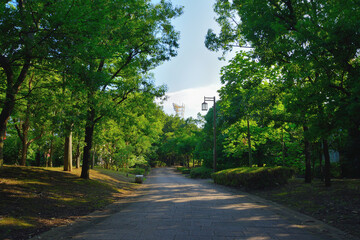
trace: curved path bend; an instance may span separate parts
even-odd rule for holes
[[[131,199],[131,201],[118,203],[110,213],[93,214],[90,220],[82,223],[53,230],[38,237],[44,239],[108,240],[144,240],[148,239],[185,240],[191,239],[198,240],[225,240],[229,239],[250,240],[266,240],[270,239],[283,240],[318,240],[351,239],[340,231],[311,218],[262,199],[236,190],[214,184],[207,180],[195,180],[187,178],[169,168],[159,168],[152,170],[141,190],[141,196]]]

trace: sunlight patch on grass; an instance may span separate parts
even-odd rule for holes
[[[0,218],[0,226],[15,227],[25,228],[30,227],[34,227],[34,225],[20,219],[11,217],[2,217],[4,218]]]
[[[24,180],[23,183],[26,184],[30,185],[31,184],[42,185],[46,186],[44,185],[48,186],[52,186],[51,185],[50,183],[40,182],[42,181],[30,180]]]

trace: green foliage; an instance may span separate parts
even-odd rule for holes
[[[306,158],[306,170],[310,170],[309,154],[302,155],[301,151],[308,145],[328,141],[333,149],[339,151],[343,157],[342,166],[343,173],[350,177],[358,176],[360,163],[359,158],[360,120],[360,102],[358,97],[360,93],[360,85],[358,80],[360,75],[359,52],[360,46],[359,29],[360,23],[354,16],[360,13],[359,4],[353,1],[347,1],[345,5],[339,2],[320,1],[316,2],[302,1],[255,1],[227,1],[217,0],[213,9],[218,15],[217,20],[221,29],[217,35],[212,29],[208,31],[205,43],[210,50],[227,52],[232,50],[234,46],[250,47],[252,51],[240,51],[222,71],[222,81],[225,85],[221,91],[223,103],[225,129],[246,117],[251,120],[255,120],[257,125],[263,130],[267,127],[275,128],[267,132],[266,143],[258,145],[256,141],[256,129],[252,125],[250,142],[254,137],[253,156],[276,164],[289,165],[295,164],[298,168],[302,167],[298,159]],[[229,128],[230,135],[227,142],[227,153],[242,155],[245,148],[235,146],[244,136]],[[338,135],[343,135],[342,146],[335,146]],[[275,132],[279,128],[285,130],[281,137]],[[288,124],[295,125],[296,133],[291,129],[286,129]],[[281,156],[276,156],[276,152],[282,152]],[[291,161],[288,160],[291,152]]]
[[[196,168],[192,168],[190,171],[190,177],[193,178],[199,178],[204,179],[211,178],[211,174],[213,173],[213,169],[208,168],[204,167],[198,167]]]
[[[40,0],[35,2],[5,2],[0,4],[0,29],[4,34],[0,36],[0,71],[1,85],[0,92],[1,112],[0,133],[1,141],[11,114],[19,135],[22,141],[24,156],[29,152],[29,157],[33,159],[36,153],[40,156],[50,155],[54,161],[64,148],[54,143],[73,132],[77,147],[84,147],[82,177],[88,178],[88,168],[91,155],[103,161],[107,168],[114,167],[129,167],[147,163],[149,157],[155,150],[151,147],[157,140],[162,128],[160,108],[156,106],[154,98],[164,96],[166,86],[155,86],[153,76],[148,72],[177,54],[179,34],[171,24],[171,20],[182,14],[182,7],[175,7],[168,1],[153,2],[145,0],[123,1],[102,1],[95,4],[87,0],[79,2],[69,1],[58,1],[51,4],[45,0]],[[2,149],[0,149],[0,167],[2,164]],[[15,148],[8,145],[6,151]],[[85,138],[85,144],[78,139]]]
[[[184,120],[177,116],[166,116],[164,119],[164,125],[160,137],[159,141],[156,145],[156,153],[153,160],[156,161],[160,161],[164,162],[168,165],[184,165],[189,166],[192,159],[194,162],[194,152],[197,145],[199,141],[199,136],[200,128],[196,125],[197,121],[191,118]]]
[[[7,138],[4,142],[4,163],[7,164],[13,164],[18,163],[19,153],[21,148],[19,139],[15,136],[7,136]]]
[[[183,174],[190,174],[191,169],[187,167],[177,167],[177,171],[181,172]]]
[[[168,165],[164,162],[160,161],[151,161],[150,164],[152,167],[165,167]]]
[[[294,175],[294,170],[290,168],[284,167],[266,167],[256,168],[244,167],[242,168],[238,168],[223,170],[212,174],[212,177],[215,183],[225,185],[236,187],[244,187],[248,189],[254,189],[269,188],[281,185],[286,184],[288,180]]]

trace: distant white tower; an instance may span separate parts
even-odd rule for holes
[[[185,105],[183,103],[181,106],[175,103],[173,103],[173,106],[177,116],[184,118],[185,109]]]

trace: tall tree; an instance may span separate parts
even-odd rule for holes
[[[89,66],[85,69],[82,69],[78,76],[87,92],[87,101],[88,108],[85,129],[85,144],[83,158],[82,178],[89,178],[89,169],[90,155],[94,130],[96,123],[105,116],[114,105],[122,104],[130,95],[136,92],[151,92],[155,95],[163,91],[154,88],[151,82],[147,81],[145,73],[176,54],[178,34],[173,28],[170,23],[171,19],[181,14],[181,9],[172,7],[170,3],[162,1],[158,4],[152,4],[145,0],[138,0],[129,2],[109,2],[103,15],[106,23],[106,28],[101,29],[99,33],[102,38],[98,45],[94,47],[94,56],[88,59],[83,59],[80,65]]]

